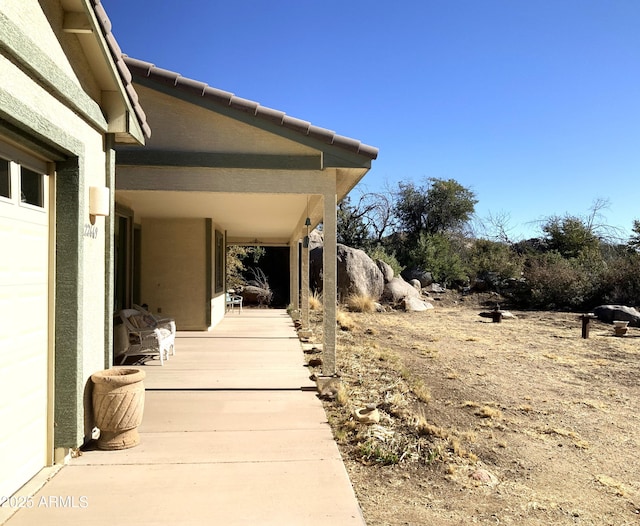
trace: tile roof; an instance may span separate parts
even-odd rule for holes
[[[339,135],[333,131],[313,125],[306,121],[291,117],[280,111],[262,106],[256,102],[238,97],[231,93],[210,86],[205,83],[182,76],[178,73],[157,67],[150,63],[124,55],[124,63],[132,73],[195,95],[222,106],[230,107],[238,111],[247,113],[263,120],[271,122],[322,142],[331,145],[356,153],[371,159],[376,159],[378,154],[378,148],[364,144],[357,140]]]
[[[125,62],[123,54],[111,30],[112,26],[105,10],[101,3],[101,0],[92,0],[91,2],[98,21],[100,25],[105,39],[111,52],[113,58],[131,104],[139,123],[146,138],[151,138],[151,128],[147,122],[146,115],[139,102],[138,96],[132,84],[132,76]]]

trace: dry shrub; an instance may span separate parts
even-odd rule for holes
[[[322,306],[323,304],[321,295],[318,292],[314,291],[309,297],[308,301],[309,305],[309,308],[314,311],[317,311],[322,310]]]
[[[475,413],[482,418],[498,419],[502,417],[502,414],[500,410],[487,406],[485,406]]]
[[[443,439],[448,439],[450,435],[448,431],[441,427],[429,424],[423,416],[420,416],[416,424],[416,429],[419,436],[431,436]]]
[[[421,379],[412,381],[410,387],[417,398],[424,403],[429,403],[432,399],[431,391],[424,383]]]
[[[346,313],[342,311],[338,311],[336,318],[336,321],[339,328],[344,331],[349,331],[353,330],[356,326],[355,321]]]
[[[340,383],[336,394],[335,401],[338,405],[344,407],[348,405],[349,399],[349,395],[347,390],[344,384]]]
[[[346,305],[350,311],[355,312],[372,313],[376,311],[376,307],[374,299],[368,295],[352,294],[347,298]]]

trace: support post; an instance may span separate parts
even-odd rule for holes
[[[300,290],[299,275],[299,239],[292,239],[289,244],[290,248],[289,261],[290,259],[290,304],[294,310],[300,310],[300,299],[299,294]]]
[[[333,376],[336,372],[336,332],[337,298],[337,200],[335,192],[325,193],[323,197],[323,212],[324,216],[323,225],[324,242],[323,249],[323,309],[324,313],[323,320],[323,376]]]
[[[302,246],[302,258],[301,281],[301,314],[302,328],[306,330],[310,329],[309,320],[310,322],[309,311],[309,248]]]

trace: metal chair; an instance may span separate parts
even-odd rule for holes
[[[227,312],[230,308],[233,312],[234,307],[237,306],[239,307],[239,312],[242,313],[242,308],[243,300],[242,296],[237,295],[226,292],[226,308]]]

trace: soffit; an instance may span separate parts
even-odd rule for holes
[[[190,192],[168,191],[157,192],[149,191],[143,192],[137,191],[117,190],[116,199],[130,206],[135,212],[137,220],[148,218],[211,218],[219,229],[227,231],[229,241],[257,244],[287,244],[296,231],[299,224],[307,216],[308,202],[307,196],[295,194],[254,194],[250,193],[238,194],[219,192]],[[317,224],[319,218],[315,218],[313,223]]]

